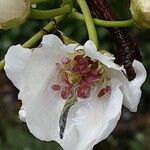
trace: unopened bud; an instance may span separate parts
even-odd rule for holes
[[[131,0],[131,4],[130,7],[131,13],[135,22],[135,23],[137,26],[138,27],[142,29],[149,29],[150,27],[150,0]]]
[[[3,30],[13,28],[21,24],[22,22],[23,24],[30,13],[30,10],[31,0],[0,0],[0,29],[5,29]]]

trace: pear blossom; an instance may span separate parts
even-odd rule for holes
[[[29,130],[34,136],[43,141],[55,141],[59,143],[64,150],[90,150],[99,142],[107,138],[114,129],[120,117],[122,105],[123,105],[133,112],[137,111],[138,104],[141,97],[141,87],[146,77],[146,71],[142,63],[134,59],[133,66],[136,73],[136,78],[130,82],[126,77],[126,73],[123,67],[114,63],[114,57],[110,53],[103,51],[97,51],[96,47],[92,41],[87,41],[84,46],[77,44],[73,44],[65,45],[56,35],[51,34],[44,36],[40,46],[33,49],[24,48],[20,45],[11,46],[8,51],[5,57],[5,66],[4,68],[7,76],[19,90],[18,99],[22,101],[22,106],[19,112],[20,119],[26,123]]]
[[[24,22],[25,22],[26,19],[30,13],[30,10],[31,0],[0,0],[0,29],[9,29],[17,26]]]
[[[144,29],[148,28],[149,30],[150,26],[150,1],[148,0],[131,0],[130,7],[131,13],[134,20],[137,26]]]

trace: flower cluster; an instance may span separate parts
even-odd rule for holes
[[[136,78],[130,82],[126,77],[126,73],[123,67],[114,63],[114,57],[106,51],[98,51],[92,41],[87,41],[84,46],[77,44],[64,45],[62,41],[56,36],[51,34],[44,36],[40,47],[35,48],[30,50],[31,49],[24,48],[19,45],[13,46],[10,47],[5,57],[5,70],[8,77],[19,90],[20,91],[18,97],[22,102],[22,106],[19,112],[20,117],[27,125],[31,133],[36,137],[42,140],[47,141],[55,140],[66,150],[91,150],[94,145],[106,138],[114,129],[120,117],[122,105],[126,106],[130,110],[134,112],[136,111],[141,95],[141,86],[145,80],[146,76],[146,72],[144,66],[139,61],[134,60],[133,64],[136,74]]]

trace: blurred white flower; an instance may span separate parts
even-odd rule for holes
[[[98,52],[93,42],[88,40],[83,47],[75,44],[64,45],[60,39],[53,34],[44,36],[40,47],[32,49],[23,48],[19,45],[13,46],[10,47],[5,57],[5,70],[7,75],[16,87],[20,90],[18,98],[22,101],[22,107],[19,113],[21,119],[26,122],[29,129],[33,135],[41,140],[48,141],[56,141],[66,150],[91,150],[94,145],[108,137],[115,127],[120,117],[122,105],[123,104],[132,111],[136,112],[141,95],[141,86],[145,80],[146,76],[146,72],[143,64],[136,60],[132,63],[136,73],[136,78],[129,82],[125,76],[125,72],[123,68],[114,63],[114,57],[108,53],[104,52]]]
[[[30,13],[30,10],[31,0],[0,0],[0,29],[9,29],[17,26],[24,22],[25,22],[26,19]]]
[[[130,8],[133,18],[134,19],[137,26],[137,27],[145,29],[148,28],[149,30],[150,26],[150,0],[131,0]]]

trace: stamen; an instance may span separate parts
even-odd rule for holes
[[[84,55],[76,55],[74,58],[74,60],[78,62],[81,58],[83,58]]]
[[[63,82],[64,86],[70,88],[70,90],[73,86],[73,83],[71,83],[67,80],[64,80]]]
[[[91,70],[90,74],[94,76],[98,76],[96,77],[100,76],[100,71],[99,71],[95,69],[96,70]]]
[[[83,98],[87,98],[89,96],[91,89],[91,87],[87,85],[80,85],[77,89],[77,93],[76,91],[77,96]]]
[[[80,72],[88,68],[89,64],[89,63],[86,58],[83,58],[84,55],[79,55],[75,56],[74,60],[78,62],[74,65],[73,70],[76,72]]]
[[[101,89],[98,95],[98,97],[102,97],[103,96],[107,93],[111,91],[111,87],[109,86],[104,87],[106,88]]]
[[[62,91],[61,92],[61,96],[63,99],[67,99],[69,96],[71,92],[71,89],[67,87],[64,87]]]
[[[60,78],[59,82],[61,82],[61,86],[59,85],[55,85],[55,83],[52,87],[53,90],[60,90],[62,87],[61,93],[61,97],[64,99],[68,99],[71,93],[73,93],[73,95],[75,90],[75,95],[75,96],[83,98],[87,98],[90,94],[91,89],[97,84],[102,84],[104,77],[107,79],[105,76],[107,76],[106,72],[105,74],[105,69],[103,65],[96,60],[94,60],[87,56],[86,57],[84,53],[75,52],[70,56],[63,57],[61,60],[61,63],[56,63],[57,68],[59,71]],[[108,86],[104,87],[106,88],[101,89],[101,90],[98,95],[98,97],[100,97],[111,91],[111,88]]]
[[[86,79],[87,83],[92,84],[96,82],[96,80],[97,80],[99,79],[95,76],[88,76]]]
[[[85,58],[91,65],[93,62],[90,57],[86,56]]]
[[[53,84],[52,87],[53,90],[56,91],[54,90],[59,91],[61,88],[61,86],[57,84]]]
[[[61,60],[63,64],[69,64],[71,60],[67,57],[63,57],[62,60]]]

